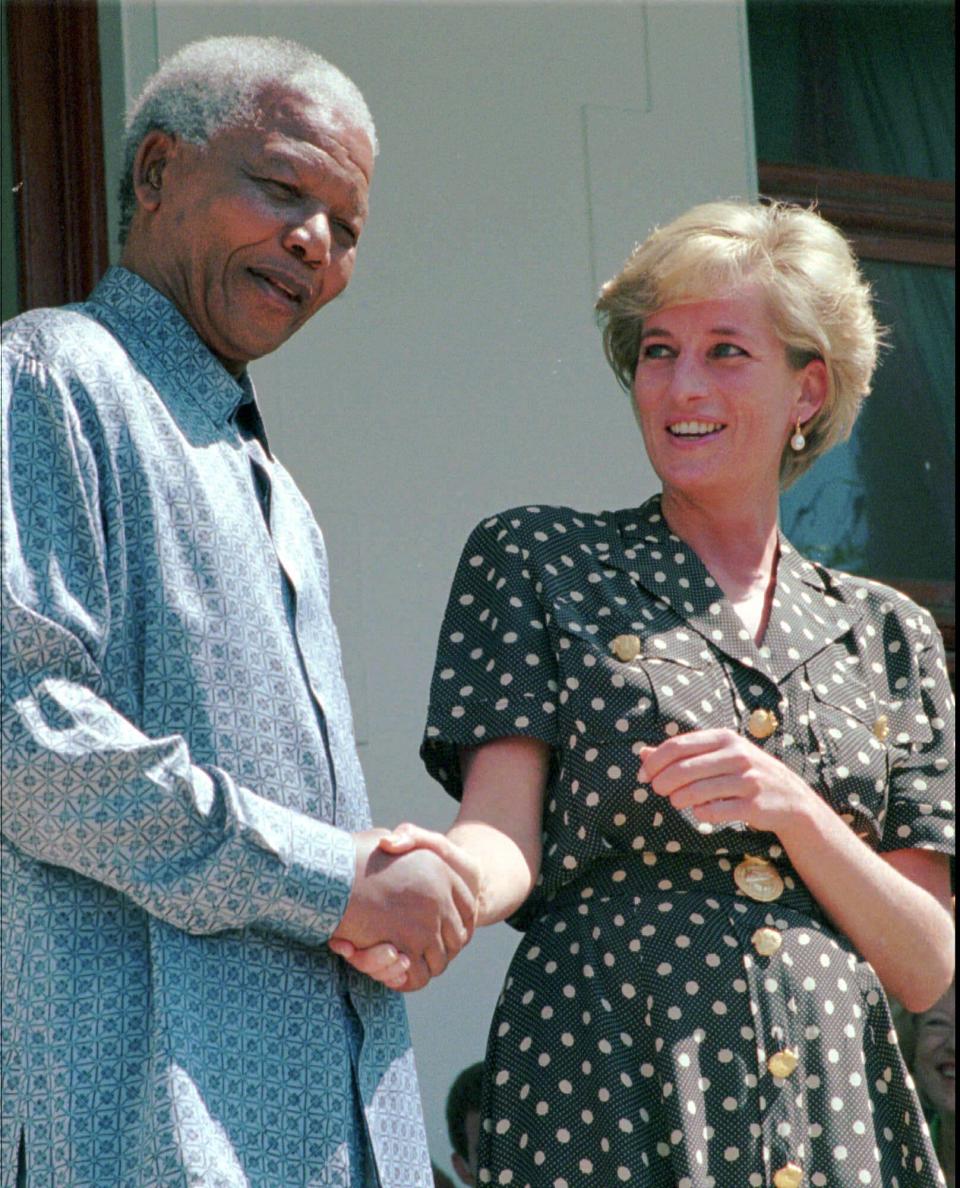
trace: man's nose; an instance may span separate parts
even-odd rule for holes
[[[326,266],[330,260],[332,237],[329,215],[324,211],[315,211],[288,227],[284,237],[284,246],[303,262],[316,267]]]

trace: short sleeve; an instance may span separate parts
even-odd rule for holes
[[[508,736],[527,736],[556,746],[557,667],[536,579],[531,575],[529,551],[524,547],[521,534],[510,526],[507,513],[484,521],[469,536],[456,571],[440,634],[421,756],[430,774],[458,799],[462,792],[458,750]]]
[[[891,765],[888,801],[881,850],[928,849],[954,854],[955,850],[955,778],[954,761],[955,739],[954,698],[950,685],[942,640],[929,615],[922,612],[931,642],[918,655],[920,698],[906,704],[910,719],[904,741]]]

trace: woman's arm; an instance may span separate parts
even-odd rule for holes
[[[701,730],[679,735],[642,752],[641,781],[649,783],[657,794],[668,796],[676,809],[691,808],[698,820],[712,824],[740,821],[755,829],[776,833],[790,860],[826,914],[873,966],[885,988],[913,1012],[925,1009],[940,997],[953,978],[954,960],[948,860],[944,854],[918,849],[879,854],[866,845],[815,791],[777,759],[730,730]]]
[[[824,911],[873,966],[885,988],[911,1011],[922,1011],[938,1000],[954,976],[954,926],[950,908],[949,858],[946,854],[922,850],[902,850],[879,855],[868,846],[818,797],[819,807],[810,815],[803,814],[782,840],[792,863]]]
[[[458,850],[476,870],[478,907],[476,925],[483,926],[501,921],[517,910],[532,891],[540,870],[543,796],[548,772],[550,747],[534,738],[513,736],[495,740],[476,748],[463,748],[460,752],[463,792],[459,813],[445,836],[409,823],[403,823],[380,841],[381,848],[395,854],[412,848],[430,848],[451,863],[459,863]]]
[[[446,836],[475,858],[480,874],[477,925],[497,923],[515,912],[531,893],[540,870],[543,798],[549,763],[549,747],[537,739],[509,736],[475,749],[461,750],[464,789],[460,811]]]
[[[542,809],[551,749],[540,740],[522,737],[508,737],[459,752],[464,785],[460,811],[446,836],[410,823],[401,824],[379,842],[382,849],[395,854],[418,848],[431,849],[448,863],[477,891],[477,925],[494,924],[515,912],[531,892],[539,874],[541,854]],[[384,944],[360,950],[338,938],[331,943],[331,948],[360,971],[396,989],[414,989],[406,974],[411,965],[407,956]]]

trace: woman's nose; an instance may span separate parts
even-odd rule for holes
[[[695,355],[682,352],[675,359],[671,372],[671,391],[678,397],[700,396],[706,394],[708,385],[706,369],[702,362]]]

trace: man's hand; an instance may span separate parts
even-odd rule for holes
[[[330,946],[350,961],[356,949],[369,951],[367,957],[352,963],[382,980],[409,991],[420,988],[442,971],[471,938],[476,918],[476,886],[450,864],[439,853],[423,846],[393,855],[379,848],[385,832],[380,829],[353,834],[357,850],[357,869],[353,890],[347,908]],[[401,955],[410,961],[403,982],[399,982]],[[446,839],[438,835],[437,851]]]

